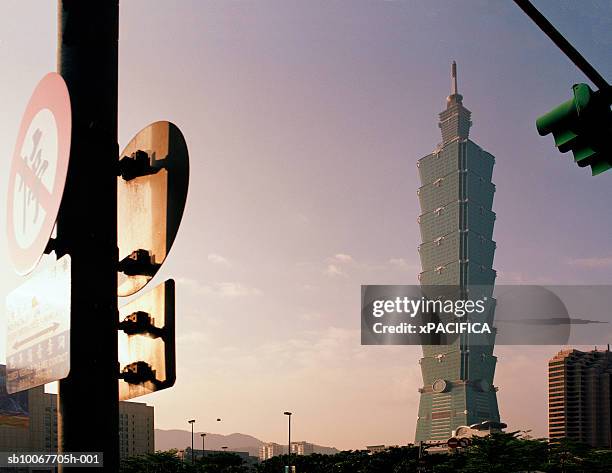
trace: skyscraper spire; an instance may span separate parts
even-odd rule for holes
[[[451,94],[447,98],[447,108],[455,104],[461,104],[463,97],[458,93],[457,76],[457,66],[455,61],[453,61],[451,67]]]
[[[439,126],[442,132],[443,144],[456,139],[467,139],[469,135],[469,131],[471,124],[471,112],[462,105],[463,96],[458,93],[457,78],[457,66],[454,60],[451,67],[451,93],[446,100],[446,110],[441,113]]]

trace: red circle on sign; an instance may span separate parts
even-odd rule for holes
[[[453,437],[451,437],[447,442],[447,446],[452,449],[457,448],[459,445],[459,441],[457,438]]]
[[[14,151],[9,178],[7,205],[7,237],[10,256],[15,269],[19,274],[26,275],[34,269],[45,250],[56,220],[65,184],[68,167],[71,137],[71,109],[69,93],[63,78],[58,73],[49,73],[39,82],[32,95],[22,119]],[[29,155],[24,156],[24,147],[32,146]]]

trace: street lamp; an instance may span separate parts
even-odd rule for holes
[[[288,461],[290,467],[291,459],[291,417],[292,413],[287,411],[286,410],[283,414],[288,416]]]
[[[191,424],[191,450],[192,464],[194,464],[194,427],[195,419],[191,419],[193,420],[189,420],[188,423]]]
[[[205,436],[208,434],[204,433],[201,433],[202,443],[202,454],[203,458],[205,454]],[[221,418],[217,418],[216,421],[219,422],[221,421]],[[192,434],[193,436],[193,433]]]

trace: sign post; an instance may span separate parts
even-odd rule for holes
[[[117,140],[118,32],[119,11],[118,0],[58,0],[58,70],[67,84],[72,104],[72,140],[67,182],[58,220],[55,250],[58,256],[70,254],[72,267],[71,320],[70,342],[71,362],[69,377],[59,381],[58,398],[58,441],[60,452],[102,451],[104,455],[104,471],[116,473],[119,469],[118,405],[117,302],[117,167],[118,145]],[[74,473],[81,471],[80,467],[70,467],[69,472]]]
[[[23,118],[12,162],[7,205],[9,250],[16,271],[23,276],[34,270],[44,252],[56,254],[56,261],[36,273],[7,296],[7,387],[10,394],[58,380],[58,444],[60,453],[98,452],[103,454],[103,472],[119,472],[118,401],[172,387],[176,378],[174,280],[168,280],[118,310],[118,297],[136,293],[156,275],[174,242],[185,206],[189,177],[188,150],[182,133],[172,122],[155,122],[139,132],[119,157],[117,140],[118,0],[59,0],[58,71],[45,76],[34,92]],[[49,240],[57,217],[56,238]],[[71,473],[78,473],[83,468],[71,464]]]

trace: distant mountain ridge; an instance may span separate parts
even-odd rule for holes
[[[265,443],[253,436],[239,433],[235,433],[227,435],[217,434],[207,432],[204,445],[206,450],[221,450],[225,446],[228,451],[238,451],[249,452],[250,456],[259,456],[259,447]],[[159,429],[155,429],[155,449],[163,451],[173,449],[177,449],[181,450],[191,446],[191,431],[176,429],[167,430]],[[314,453],[333,454],[340,451],[332,447],[327,447],[314,445]],[[194,432],[194,449],[198,450],[202,449],[202,441],[201,432]]]

